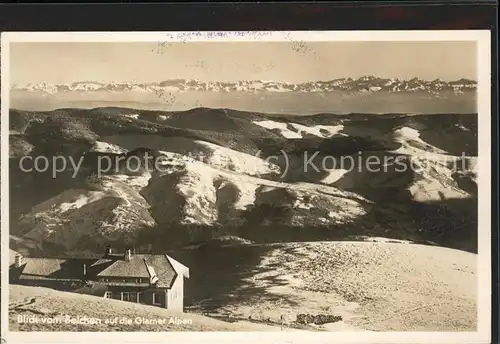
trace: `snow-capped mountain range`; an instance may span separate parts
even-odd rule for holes
[[[193,79],[172,79],[159,82],[143,83],[126,82],[114,83],[109,83],[93,81],[84,81],[67,84],[57,84],[41,83],[21,85],[13,85],[12,90],[53,94],[64,92],[161,92],[167,91],[172,92],[205,91],[214,92],[294,92],[315,93],[341,91],[360,93],[389,92],[422,92],[435,95],[448,91],[459,94],[469,91],[474,91],[477,87],[477,81],[462,78],[455,81],[445,81],[438,79],[430,81],[417,78],[406,80],[395,78],[385,78],[373,76],[364,76],[359,78],[342,78],[326,81],[314,81],[295,84],[285,82],[257,80],[229,82],[209,81],[204,81]]]

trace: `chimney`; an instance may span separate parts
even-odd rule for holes
[[[105,255],[107,256],[111,254],[112,253],[112,249],[110,245],[108,245],[107,247],[106,245],[105,251]]]
[[[126,261],[130,261],[130,260],[132,256],[132,252],[130,248],[127,248],[125,251],[125,259]]]
[[[15,256],[15,267],[17,268],[21,267],[21,266],[23,263],[22,256],[19,254]]]

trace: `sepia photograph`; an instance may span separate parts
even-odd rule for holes
[[[490,173],[490,37],[488,31],[283,32],[45,33],[2,33],[2,157],[2,332],[13,338],[51,338],[101,333],[101,338],[152,338],[169,339],[177,333],[195,333],[197,340],[219,340],[208,333],[232,332],[231,342],[266,338],[336,342],[487,342],[491,332]]]

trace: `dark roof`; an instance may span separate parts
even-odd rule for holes
[[[81,279],[84,274],[84,264],[90,265],[91,261],[84,259],[70,259],[48,258],[37,258],[23,257],[23,265],[20,274],[20,279]]]
[[[62,259],[44,258],[24,258],[22,263],[25,263],[24,268],[22,272],[22,276],[32,276],[33,278],[42,277],[53,277],[60,272],[62,263],[67,261]]]
[[[157,284],[159,287],[163,287],[170,288],[172,285],[177,275],[175,268],[172,265],[166,255],[144,255],[147,262],[154,270],[159,279]]]
[[[147,270],[145,261],[139,257],[133,256],[129,261],[123,260],[116,260],[106,268],[96,275],[102,277],[128,277],[147,278],[151,277]]]
[[[155,274],[158,278],[158,287],[167,287],[167,288],[171,286],[177,274],[174,268],[170,263],[166,255],[134,254],[129,261],[123,260],[116,260],[104,270],[96,275],[100,277],[125,277],[152,278]],[[99,263],[103,264],[105,260],[100,260]]]
[[[88,272],[89,276],[95,276],[102,271],[114,263],[115,260],[109,259],[97,259],[89,265]]]

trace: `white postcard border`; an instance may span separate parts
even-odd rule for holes
[[[208,32],[2,32],[1,37],[1,200],[1,256],[2,260],[1,289],[2,302],[1,307],[1,336],[8,343],[86,343],[94,341],[99,342],[139,343],[148,342],[178,342],[251,343],[259,342],[274,343],[301,343],[307,341],[318,343],[485,343],[491,342],[491,249],[490,245],[491,233],[491,61],[490,30],[420,30],[418,31],[314,31]],[[9,140],[9,43],[14,42],[179,42],[213,41],[288,41],[477,41],[478,57],[478,134],[479,138],[478,171],[478,201],[479,205],[478,228],[478,332],[294,332],[165,332],[161,333],[149,332],[125,332],[121,333],[107,332],[37,332],[29,333],[8,331],[8,311],[9,211],[9,176],[8,172]]]

